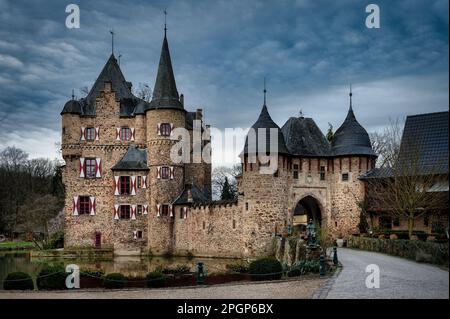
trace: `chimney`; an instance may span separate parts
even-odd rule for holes
[[[202,109],[200,108],[199,107],[196,111],[196,115],[195,119],[198,120],[202,120]]]
[[[185,95],[181,94],[179,99],[182,106],[184,107],[184,96]]]

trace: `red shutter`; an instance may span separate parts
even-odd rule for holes
[[[120,181],[120,177],[118,176],[114,176],[114,195],[120,195],[119,189]]]
[[[170,123],[170,136],[174,135],[173,134],[173,130],[174,126],[173,123]]]
[[[170,166],[170,179],[174,179],[174,167],[172,166]]]
[[[121,132],[120,128],[116,128],[116,140],[119,141],[120,141],[120,132]]]
[[[160,217],[161,215],[161,205],[157,203],[156,205],[157,217]]]
[[[135,128],[130,128],[131,132],[131,136],[130,140],[133,141],[135,140]]]
[[[89,207],[90,215],[95,215],[96,213],[96,199],[93,195],[92,197],[91,195],[89,203]]]
[[[96,127],[95,130],[95,140],[98,141],[99,139],[99,127]]]
[[[175,216],[173,214],[173,209],[172,204],[169,204],[169,216],[171,217]]]
[[[161,167],[159,166],[157,166],[157,174],[156,175],[157,179],[160,179],[161,177]]]
[[[161,135],[160,126],[161,123],[157,123],[157,135]]]
[[[119,216],[118,213],[119,209],[119,205],[117,204],[115,204],[114,207],[114,218],[115,220],[119,220]]]
[[[136,205],[131,205],[131,220],[135,220],[136,218]]]
[[[149,205],[145,204],[143,206],[143,212],[142,213],[143,215],[147,215],[148,213],[148,206]]]
[[[84,141],[85,139],[85,127],[81,127],[80,130],[80,140]]]
[[[145,189],[147,188],[147,176],[143,175],[145,176],[142,176],[142,188]]]
[[[131,195],[136,195],[136,176],[131,176]]]
[[[78,205],[79,199],[78,201],[78,196],[74,196],[73,199],[73,215],[77,216],[78,215],[79,207],[79,203]]]

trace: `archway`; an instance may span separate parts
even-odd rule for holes
[[[293,229],[295,234],[302,234],[306,232],[306,225],[311,218],[316,225],[320,228],[322,220],[321,208],[320,204],[317,199],[311,196],[306,196],[299,201],[296,206],[294,210],[293,217]]]

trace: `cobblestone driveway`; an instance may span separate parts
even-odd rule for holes
[[[327,298],[339,299],[344,298],[362,298],[367,299],[386,298],[390,299],[397,298],[449,298],[449,272],[438,267],[426,264],[417,263],[413,261],[378,253],[341,248],[338,248],[338,254],[339,260],[344,266],[340,274],[336,278],[334,283],[328,293]],[[370,274],[365,272],[366,267],[370,264],[375,264],[379,266],[380,272],[380,288],[367,289],[365,283],[366,277]]]

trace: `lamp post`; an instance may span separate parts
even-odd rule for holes
[[[337,247],[333,247],[333,264],[336,266],[338,266],[338,262],[337,251]]]
[[[319,260],[320,266],[319,271],[320,277],[324,277],[326,274],[325,258],[324,255],[320,255],[320,259]]]
[[[203,285],[204,283],[204,266],[203,262],[199,261],[197,264],[197,285]]]

